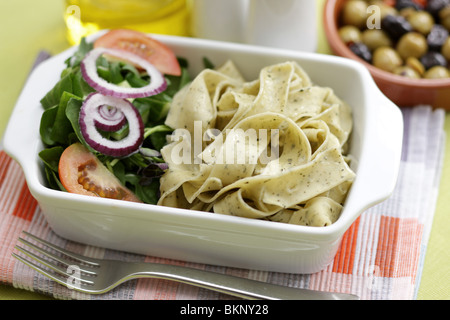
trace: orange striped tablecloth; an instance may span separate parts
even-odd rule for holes
[[[21,168],[4,151],[0,152],[0,282],[27,290],[38,292],[60,299],[128,299],[132,300],[155,299],[200,299],[227,299],[231,297],[184,284],[154,279],[133,280],[108,293],[98,296],[92,296],[74,291],[53,282],[11,257],[13,249],[23,229],[49,241],[77,252],[99,258],[108,258],[178,264],[289,286],[337,292],[355,293],[365,300],[415,299],[420,281],[425,252],[435,209],[442,163],[444,135],[443,124],[445,115],[443,111],[420,106],[402,110],[405,122],[405,139],[398,183],[394,193],[388,200],[364,212],[346,233],[334,261],[324,270],[315,274],[287,274],[230,268],[175,261],[92,247],[65,240],[53,233],[38,205],[29,192]]]

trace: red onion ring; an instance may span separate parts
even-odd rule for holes
[[[82,76],[89,85],[96,90],[105,95],[112,96],[118,98],[140,98],[155,95],[163,91],[167,88],[167,84],[163,74],[146,60],[138,56],[127,51],[107,48],[97,48],[90,51],[81,62],[81,68]],[[123,60],[137,65],[146,71],[150,77],[150,81],[149,85],[139,88],[128,88],[119,86],[108,82],[99,76],[97,72],[96,61],[103,54]]]
[[[118,130],[122,128],[126,123],[126,119],[123,113],[118,108],[110,106],[104,105],[100,105],[102,106],[98,106],[98,112],[94,120],[96,127],[101,130],[109,132],[113,132]]]
[[[104,95],[100,93],[91,93],[84,102],[80,110],[79,121],[81,132],[87,144],[97,151],[106,155],[117,157],[124,157],[138,151],[144,140],[144,125],[138,110],[134,107],[132,103],[126,100]],[[122,113],[129,125],[129,132],[127,136],[121,140],[116,141],[107,139],[99,133],[97,123],[102,122],[103,116],[99,114],[99,107],[104,105],[116,108],[118,112]]]

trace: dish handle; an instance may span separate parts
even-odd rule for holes
[[[404,130],[403,116],[401,110],[390,100],[380,92],[378,96],[373,99],[373,108],[369,108],[366,125],[374,134],[368,135],[369,137],[363,147],[367,148],[364,153],[364,158],[360,159],[359,166],[365,166],[364,170],[358,170],[367,174],[358,180],[359,184],[355,187],[358,191],[365,199],[358,199],[360,204],[366,204],[364,210],[385,200],[390,197],[396,186],[401,162]]]
[[[35,160],[35,155],[40,142],[39,135],[35,132],[39,132],[40,120],[43,110],[40,104],[36,104],[36,97],[41,97],[40,89],[42,85],[40,78],[40,65],[31,73],[13,110],[7,125],[3,138],[3,147],[6,153],[19,163],[24,171],[35,170],[36,161]],[[25,174],[26,177],[34,176]]]

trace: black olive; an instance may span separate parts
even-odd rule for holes
[[[441,66],[446,67],[447,65],[447,61],[443,55],[437,52],[430,51],[420,58],[420,62],[422,63],[426,70],[428,70],[433,67],[436,66]]]
[[[439,16],[439,11],[443,9],[445,7],[449,5],[450,5],[450,0],[428,0],[428,2],[425,8],[426,12],[427,11],[431,14],[437,19]]]
[[[353,43],[349,45],[350,50],[356,55],[365,61],[369,63],[371,63],[372,59],[372,54],[369,49],[365,44],[361,43]]]
[[[411,7],[417,10],[421,10],[424,8],[419,4],[417,3],[412,0],[397,0],[395,6],[396,9],[400,11],[400,10]]]
[[[405,34],[409,32],[413,31],[413,29],[411,25],[405,18],[401,16],[388,15],[382,19],[381,24],[382,29],[387,33],[395,40],[397,40]]]
[[[430,33],[428,34],[427,39],[428,46],[430,50],[435,51],[440,51],[443,45],[447,39],[449,35],[449,34],[448,30],[441,25],[434,25]]]

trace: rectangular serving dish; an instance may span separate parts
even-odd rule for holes
[[[334,257],[344,234],[363,211],[389,197],[395,188],[401,157],[403,130],[403,122],[400,110],[380,92],[366,68],[354,61],[338,57],[199,39],[157,35],[152,35],[174,50],[177,55],[189,60],[189,72],[194,76],[202,70],[205,56],[217,66],[230,59],[236,64],[246,79],[251,80],[256,78],[263,67],[285,61],[297,61],[317,85],[331,87],[339,97],[349,103],[353,110],[354,126],[350,149],[353,159],[352,169],[356,172],[356,179],[346,201],[341,217],[333,225],[326,227],[308,227],[201,212],[85,196],[52,190],[46,187],[43,166],[38,156],[43,147],[39,136],[39,120],[43,111],[39,101],[56,83],[64,66],[64,61],[74,53],[77,48],[72,48],[44,62],[31,74],[12,114],[4,136],[4,150],[19,163],[23,169],[31,193],[37,200],[52,229],[61,236],[71,240],[96,246],[148,255],[207,264],[290,273],[315,273],[326,267]],[[93,41],[98,34],[88,39]]]

